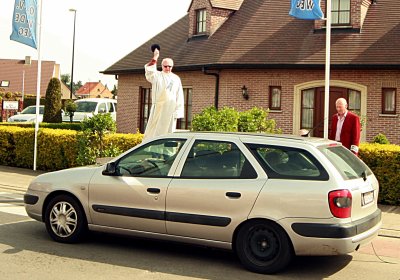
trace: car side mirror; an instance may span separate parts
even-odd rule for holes
[[[109,176],[117,176],[118,174],[116,168],[116,163],[114,162],[110,162],[105,165],[105,169],[102,171],[102,175]]]

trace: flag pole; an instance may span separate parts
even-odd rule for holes
[[[324,107],[324,138],[328,139],[328,135],[329,105],[329,100],[330,78],[330,58],[331,36],[331,0],[327,0],[326,15],[326,50],[325,73],[325,84]]]
[[[42,17],[42,0],[38,0],[38,11],[39,11],[38,15],[39,19],[37,22],[38,38],[37,42],[38,58],[37,82],[36,104],[36,117],[35,126],[34,147],[34,155],[33,170],[36,171],[37,161],[37,141],[39,126],[39,116],[40,96],[41,74],[41,29],[42,23],[41,25]]]

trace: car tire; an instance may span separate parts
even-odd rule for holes
[[[76,243],[82,240],[86,236],[87,230],[87,223],[85,215],[79,203],[73,198],[67,195],[60,195],[53,198],[49,203],[46,208],[44,220],[45,220],[46,230],[53,240],[63,243]]]
[[[291,242],[285,231],[275,223],[265,221],[255,220],[253,221],[249,221],[240,228],[235,241],[235,251],[243,266],[249,270],[257,273],[272,274],[281,270],[289,264],[293,256],[293,251]]]

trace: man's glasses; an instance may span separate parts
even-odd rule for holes
[[[168,65],[163,65],[164,68],[172,68],[174,66]]]

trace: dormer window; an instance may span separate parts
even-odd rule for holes
[[[350,21],[350,5],[351,0],[332,0],[332,9],[331,7],[332,22],[331,20],[332,25],[340,26],[341,25],[348,26],[351,24]]]
[[[206,33],[206,9],[201,9],[196,11],[196,34],[202,34]]]

